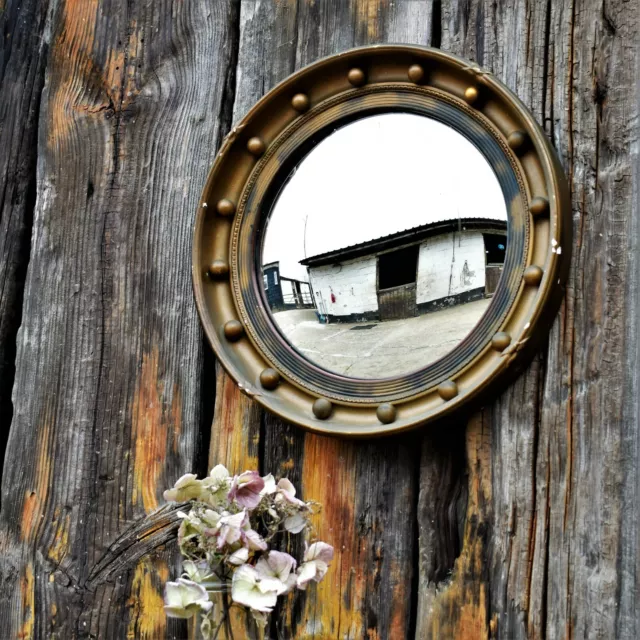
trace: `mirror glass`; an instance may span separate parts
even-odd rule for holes
[[[497,177],[481,152],[459,132],[435,120],[408,113],[387,113],[364,118],[341,127],[320,142],[292,171],[273,204],[263,238],[262,263],[262,286],[275,322],[290,344],[313,363],[332,372],[355,378],[379,379],[411,373],[444,356],[469,334],[486,310],[497,287],[504,262],[507,237],[507,208]]]

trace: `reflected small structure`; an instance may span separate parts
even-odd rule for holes
[[[268,303],[272,312],[283,311],[297,309],[311,309],[315,306],[312,292],[309,283],[305,281],[288,277],[281,274],[279,261],[276,261],[263,265],[262,269],[263,275],[263,284]]]

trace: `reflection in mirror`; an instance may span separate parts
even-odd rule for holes
[[[277,325],[290,343],[309,360],[330,371],[351,377],[375,379],[406,374],[423,368],[448,353],[473,329],[487,308],[497,286],[504,262],[507,236],[507,210],[499,182],[484,156],[465,137],[447,126],[425,117],[406,113],[387,113],[358,120],[337,130],[316,146],[293,170],[273,206],[265,232],[262,259],[262,278],[265,296]]]

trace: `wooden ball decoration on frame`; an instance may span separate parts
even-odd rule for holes
[[[427,425],[488,398],[512,381],[515,369],[525,364],[548,331],[562,299],[571,256],[571,215],[567,182],[554,149],[532,115],[511,91],[484,69],[438,50],[406,45],[387,45],[355,49],[320,61],[293,74],[262,98],[224,140],[205,186],[196,215],[192,259],[196,304],[209,342],[229,375],[265,409],[309,431],[348,437],[375,437]],[[343,245],[307,255],[295,263],[297,277],[285,272],[279,261],[269,262],[265,244],[275,207],[298,171],[338,131],[392,114],[417,116],[453,132],[488,165],[504,204],[506,220],[502,227],[494,220],[468,171],[459,168],[462,156],[452,164],[450,182],[475,195],[473,204],[462,214],[431,214],[428,224],[420,222],[373,234],[407,209],[388,210],[386,223],[371,215],[369,236]],[[450,276],[431,274],[445,294],[427,299],[419,260],[445,238],[459,250]],[[371,295],[358,308],[349,306],[361,289],[343,286],[336,274],[355,262],[372,265]],[[411,190],[418,212],[436,206],[428,188],[410,188],[389,178],[388,190],[398,194]],[[350,173],[349,163],[335,158],[356,197],[383,186],[381,177],[367,185]],[[390,361],[367,360],[375,348],[382,354],[385,346],[398,347],[408,363],[401,371]],[[400,264],[408,255],[418,262],[406,281],[395,283],[401,270],[387,271],[386,262]],[[468,316],[474,304],[479,317],[446,346],[449,334]],[[472,262],[461,249],[482,244],[482,262]],[[444,150],[441,158],[416,155],[415,165],[446,163]],[[388,311],[401,307],[417,330]],[[318,176],[317,192],[330,191],[333,184]],[[440,153],[416,143],[414,154]],[[317,232],[306,233],[305,241],[319,243]],[[318,350],[303,341],[318,335]],[[343,236],[343,229],[334,227],[332,236]],[[405,341],[390,344],[392,333]],[[411,130],[399,137],[412,140]]]

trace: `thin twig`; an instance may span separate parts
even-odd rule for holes
[[[229,616],[228,614],[229,610],[224,607],[222,608],[225,609],[224,615],[218,626],[218,627],[212,640],[217,640],[220,631],[227,620],[228,620]]]

